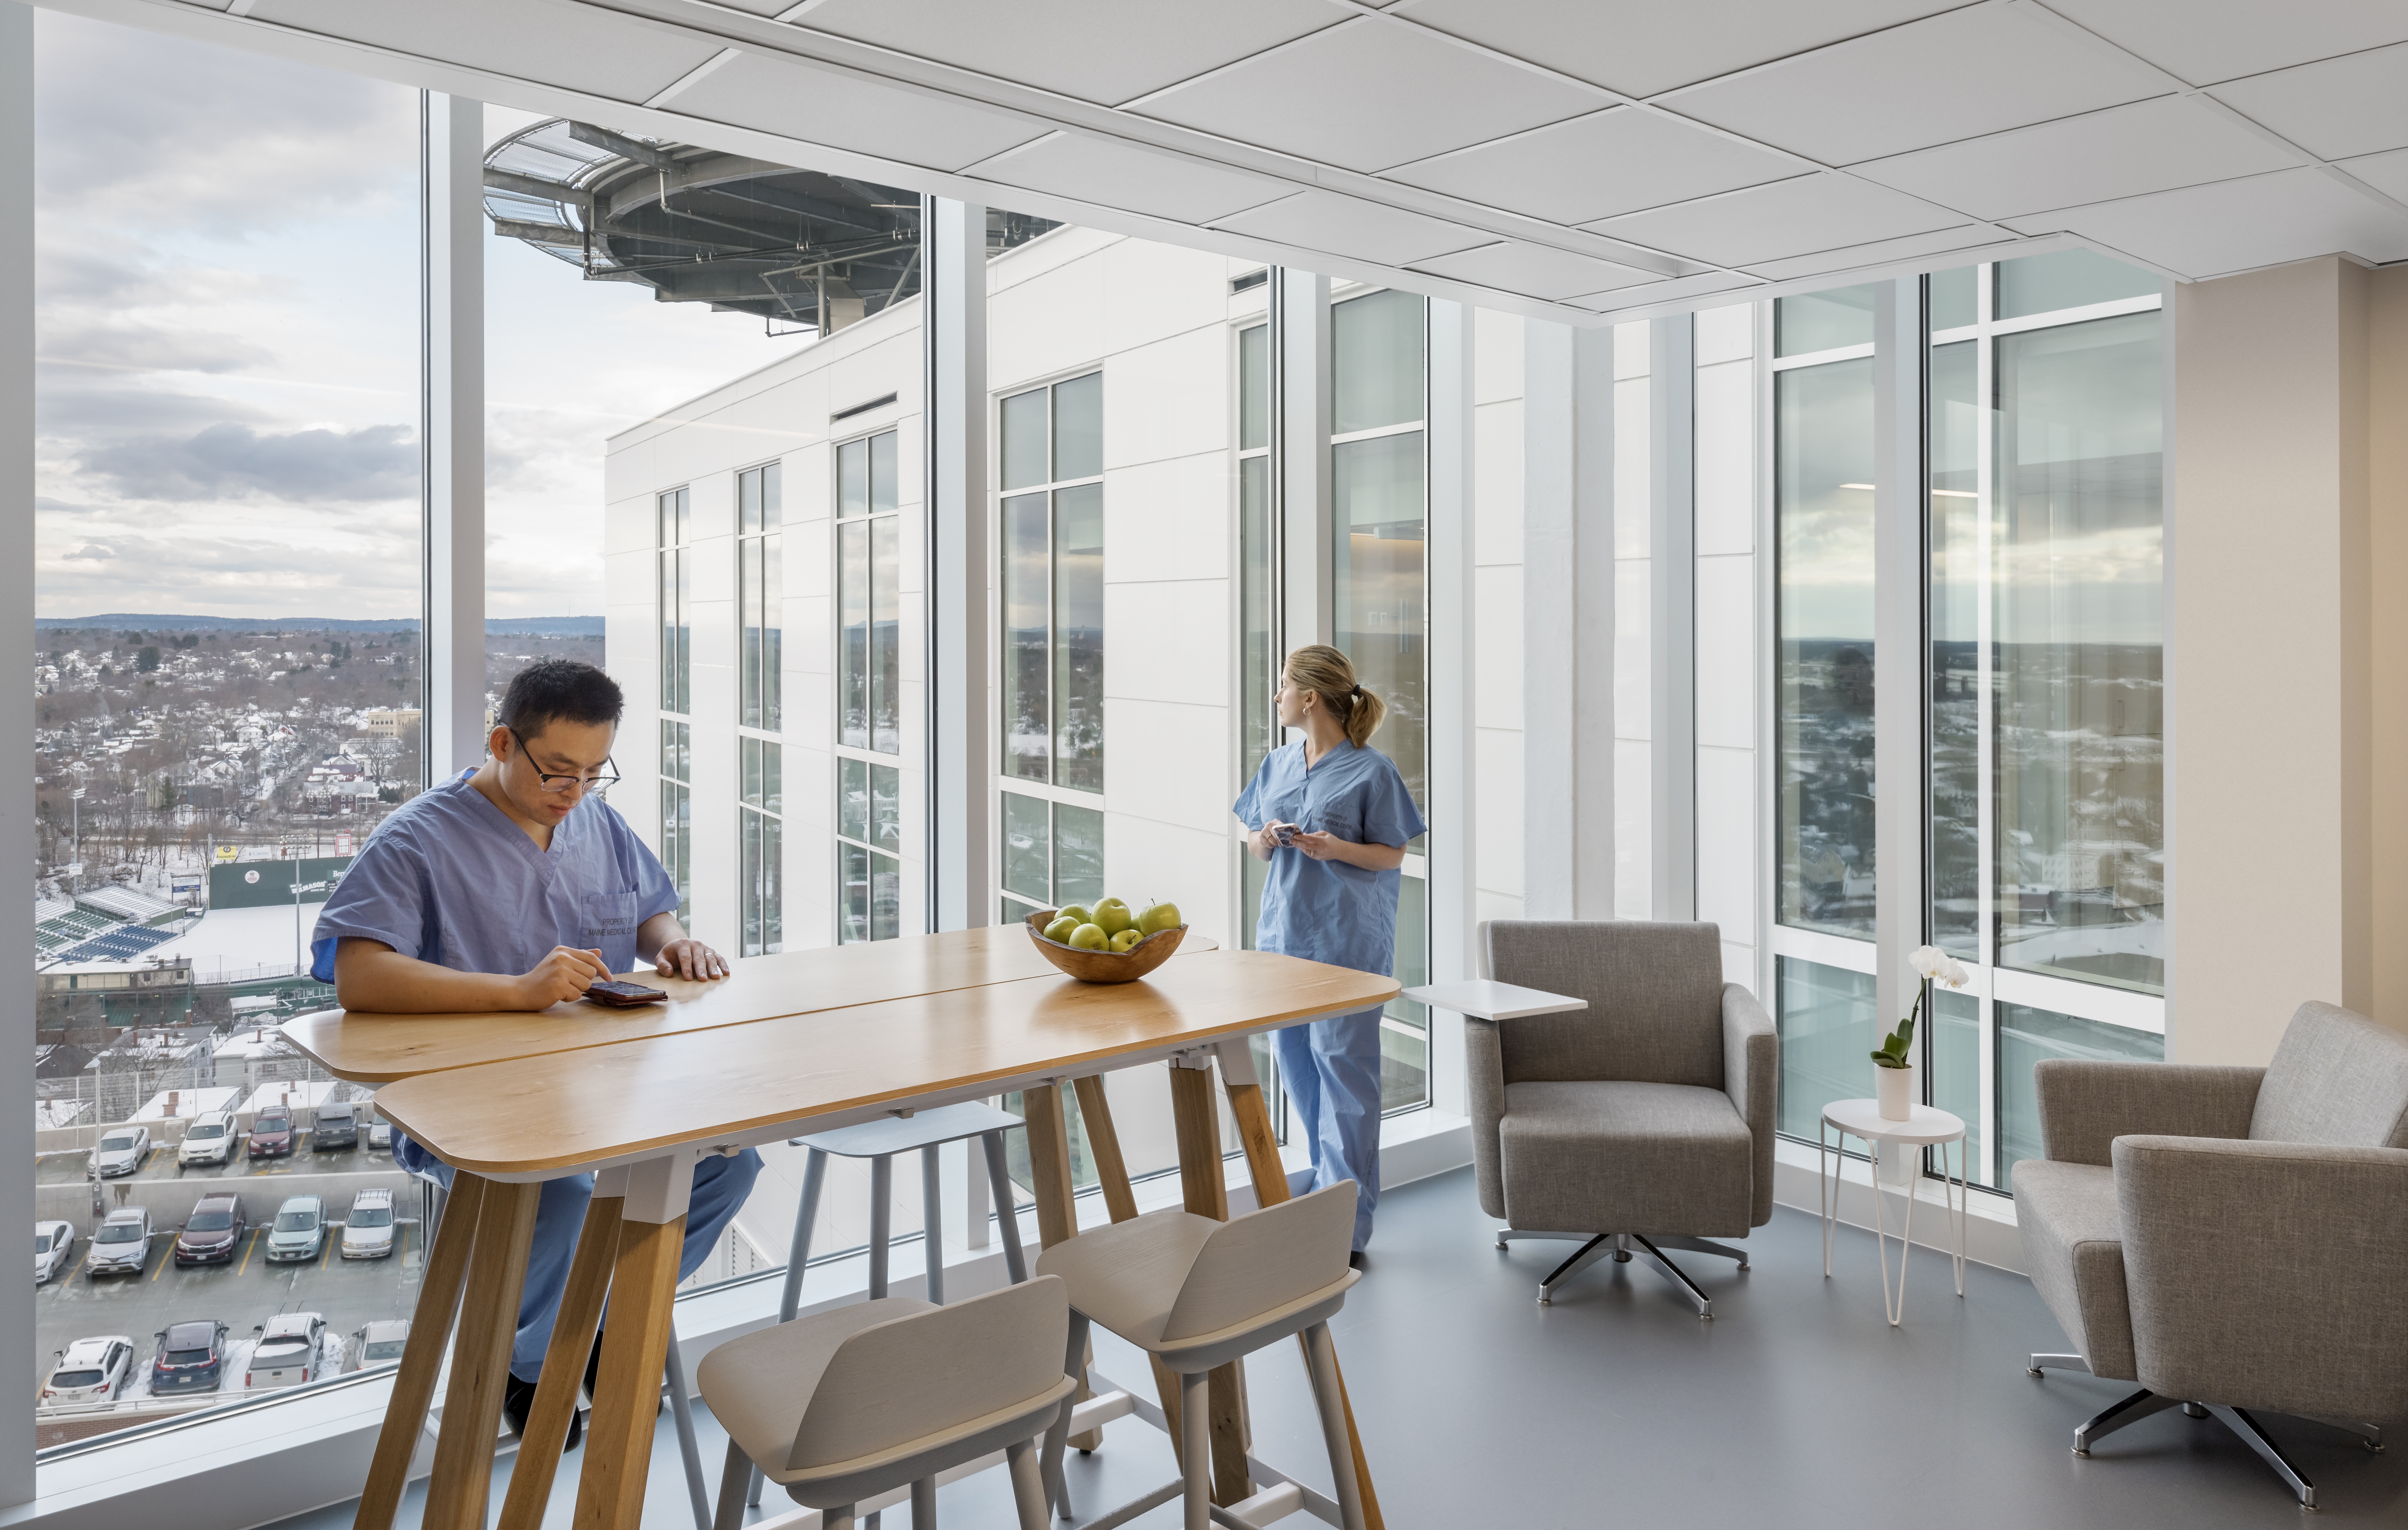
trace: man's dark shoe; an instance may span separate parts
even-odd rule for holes
[[[513,1436],[523,1437],[537,1393],[537,1382],[521,1380],[514,1375],[507,1375],[502,1412]],[[564,1454],[574,1450],[582,1442],[583,1409],[572,1411],[563,1448]]]

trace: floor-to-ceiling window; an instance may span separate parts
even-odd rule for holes
[[[740,953],[750,957],[783,950],[782,748],[777,736],[782,725],[782,513],[781,506],[781,465],[774,462],[738,473],[738,569],[740,782],[738,814],[739,869],[738,913]]]
[[[837,811],[838,938],[843,943],[895,937],[901,927],[898,812],[901,687],[899,463],[895,429],[840,443],[835,450],[837,600]]]
[[[681,922],[691,925],[692,760],[692,555],[686,545],[692,536],[691,488],[683,487],[660,492],[655,497],[660,709],[664,715],[660,721],[660,855],[679,892]]]
[[[1103,896],[1104,676],[1103,373],[1091,373],[1009,394],[998,401],[1000,651],[1000,916],[1005,919]]]
[[[1331,396],[1332,587],[1336,645],[1353,659],[1360,682],[1388,704],[1388,718],[1373,743],[1395,762],[1415,801],[1427,812],[1426,439],[1426,299],[1387,289],[1335,302],[1331,308]],[[1389,1005],[1383,1025],[1383,1104],[1391,1110],[1426,1104],[1429,1096],[1426,1007],[1399,997]],[[1408,847],[1398,909],[1395,973],[1408,987],[1426,980],[1427,919],[1425,840]]]

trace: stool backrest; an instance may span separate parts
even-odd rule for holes
[[[1348,1273],[1358,1187],[1350,1180],[1226,1223],[1211,1234],[1192,1264],[1162,1332],[1166,1341],[1212,1333],[1277,1308],[1340,1280]]]
[[[1042,1276],[989,1294],[869,1327],[848,1337],[830,1359],[797,1430],[788,1461],[789,1470],[809,1469],[883,1452],[1012,1407],[1053,1388],[1062,1378],[1068,1318],[1066,1285],[1057,1277]]]

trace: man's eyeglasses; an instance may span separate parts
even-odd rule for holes
[[[589,775],[537,772],[540,790],[548,794],[560,794],[580,788],[598,794],[605,793],[622,778],[614,770],[614,762],[606,758],[605,772]],[[523,758],[532,765],[532,755],[523,737],[506,726]]]

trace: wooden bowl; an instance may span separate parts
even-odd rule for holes
[[[1058,910],[1049,909],[1027,916],[1025,922],[1033,944],[1053,965],[1078,980],[1093,983],[1122,983],[1144,978],[1178,951],[1188,927],[1184,924],[1148,936],[1126,952],[1082,950],[1046,938],[1042,929],[1055,918]]]

